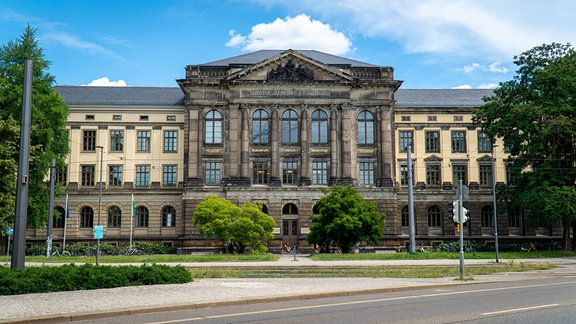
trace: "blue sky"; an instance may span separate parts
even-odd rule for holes
[[[313,49],[378,65],[395,67],[395,78],[404,81],[402,88],[493,88],[500,82],[512,79],[516,69],[512,57],[542,43],[573,43],[576,38],[576,1],[570,0],[313,0],[167,0],[160,1],[104,0],[52,0],[0,0],[0,45],[19,37],[28,23],[37,30],[37,37],[47,59],[52,62],[50,70],[59,85],[178,86],[174,80],[184,78],[185,65],[205,63],[261,49]]]

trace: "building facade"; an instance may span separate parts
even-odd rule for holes
[[[393,68],[373,65],[315,51],[264,50],[209,63],[187,66],[185,78],[177,80],[179,88],[147,88],[56,87],[72,111],[68,123],[71,144],[67,170],[61,173],[69,196],[66,235],[72,241],[91,240],[92,226],[98,223],[105,226],[105,241],[116,244],[126,244],[130,234],[135,241],[157,241],[183,248],[220,247],[222,243],[199,235],[193,220],[194,208],[209,195],[223,197],[235,203],[258,202],[276,220],[275,241],[268,243],[271,250],[280,249],[283,242],[300,242],[302,246],[310,227],[310,216],[316,212],[314,205],[323,195],[320,189],[336,184],[354,186],[367,201],[373,201],[386,216],[386,227],[381,246],[403,247],[408,240],[407,147],[412,149],[416,228],[417,240],[427,245],[457,239],[454,222],[448,219],[448,202],[452,200],[459,179],[470,188],[470,196],[465,203],[472,216],[465,229],[468,239],[491,241],[494,237],[492,177],[503,184],[506,180],[506,152],[501,144],[492,142],[472,123],[472,109],[483,104],[481,97],[492,94],[492,90],[399,89],[402,82],[394,78]],[[498,213],[499,238],[512,240],[539,236],[551,238],[560,235],[558,227],[528,231],[523,225],[521,215],[510,216]],[[44,230],[29,230],[29,240],[46,238]],[[56,210],[64,215],[66,200],[59,199]],[[64,228],[54,229],[55,242],[64,235]]]

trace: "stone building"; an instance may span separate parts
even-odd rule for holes
[[[506,154],[501,144],[494,145],[471,121],[472,108],[482,105],[482,96],[491,95],[492,90],[400,89],[402,81],[394,79],[394,69],[309,50],[263,50],[204,64],[186,66],[184,79],[176,80],[180,88],[125,87],[119,88],[58,86],[58,90],[70,108],[69,126],[71,149],[66,172],[61,172],[69,197],[70,217],[67,222],[67,238],[73,241],[89,240],[98,217],[105,228],[105,241],[116,244],[126,244],[131,231],[135,241],[157,241],[183,248],[219,247],[223,243],[200,236],[192,221],[194,208],[209,195],[223,197],[235,203],[258,202],[276,221],[275,240],[269,243],[270,249],[279,249],[283,242],[300,242],[303,247],[315,202],[323,196],[320,189],[334,184],[355,186],[366,200],[376,202],[380,211],[386,214],[386,227],[381,246],[404,246],[408,240],[406,148],[409,143],[413,147],[416,231],[418,241],[427,245],[456,239],[454,222],[447,218],[447,202],[454,199],[455,183],[461,179],[470,189],[470,196],[465,205],[473,215],[465,229],[467,238],[488,241],[494,238],[492,210],[492,156],[495,160],[496,182],[506,182]],[[559,235],[557,227],[530,232],[524,228],[521,215],[510,217],[501,213],[498,218],[499,236],[505,239]],[[45,230],[28,230],[29,240],[44,240]],[[63,235],[64,229],[58,226],[53,233],[56,243]],[[56,210],[64,214],[65,200],[59,199]],[[102,176],[103,196],[98,196]],[[102,204],[101,212],[97,208],[99,199]],[[132,200],[136,208],[132,218]]]

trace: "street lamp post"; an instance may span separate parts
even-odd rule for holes
[[[100,162],[99,187],[98,206],[98,210],[97,223],[98,227],[100,227],[101,221],[101,213],[102,191],[102,180],[103,158],[103,147],[101,146],[97,146],[95,147],[100,149]],[[100,239],[98,236],[97,241],[96,261],[96,265],[100,264],[99,263],[100,247]]]
[[[494,153],[495,148],[499,146],[494,144],[492,147],[492,155],[491,159],[492,163],[492,183],[493,205],[493,219],[494,225],[495,247],[495,253],[496,263],[499,263],[499,254],[498,231],[498,220],[497,213],[496,190],[496,178],[495,174],[496,172],[495,168]]]

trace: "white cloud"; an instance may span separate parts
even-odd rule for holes
[[[117,59],[123,59],[122,57],[110,50],[102,46],[95,43],[83,40],[74,35],[69,34],[64,32],[50,32],[44,34],[39,37],[39,39],[47,42],[51,42],[58,43],[68,48],[77,49],[88,52],[92,54],[103,55]]]
[[[504,67],[499,67],[497,66],[501,63],[497,62],[496,62],[489,65],[489,71],[495,73],[507,73],[508,71],[508,69]]]
[[[373,38],[385,38],[402,44],[408,53],[430,53],[468,56],[482,55],[491,59],[509,60],[514,56],[537,45],[554,42],[567,43],[576,39],[576,30],[573,26],[573,13],[576,9],[576,2],[569,0],[557,0],[552,2],[516,0],[486,0],[482,1],[464,0],[460,1],[438,0],[372,0],[368,1],[348,0],[317,0],[313,1],[303,0],[253,0],[265,6],[283,6],[321,15],[323,21],[334,21],[346,27],[347,32],[360,34]]]
[[[477,88],[482,89],[494,89],[498,87],[498,84],[496,83],[486,83],[482,84]]]
[[[287,17],[283,19],[278,18],[271,23],[263,23],[253,26],[249,35],[243,36],[232,29],[229,33],[231,38],[226,45],[232,47],[240,47],[245,51],[253,51],[263,49],[313,49],[337,55],[342,55],[351,51],[352,42],[343,33],[335,30],[328,24],[323,23],[320,21],[311,19],[308,15],[302,14],[295,17]]]
[[[473,63],[467,66],[462,67],[461,69],[464,73],[469,74],[473,72],[475,70],[480,67],[480,64],[478,63]]]
[[[108,77],[103,77],[92,81],[88,84],[82,86],[100,86],[119,87],[123,87],[127,86],[125,81],[123,80],[114,81],[110,81]]]
[[[455,86],[457,87],[453,87],[450,89],[472,89],[472,86],[467,84],[462,84],[464,85]]]

